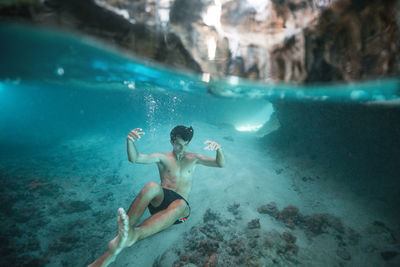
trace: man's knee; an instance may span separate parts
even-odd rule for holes
[[[148,197],[153,198],[159,194],[161,192],[162,188],[158,183],[154,182],[150,182],[146,184],[140,193],[142,196],[143,197]]]

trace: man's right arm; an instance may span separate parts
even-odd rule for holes
[[[127,148],[128,160],[133,163],[147,164],[154,163],[159,163],[161,160],[162,154],[158,153],[150,154],[151,155],[140,154],[137,149],[134,143],[136,141],[134,140],[139,140],[141,136],[145,133],[143,132],[138,132],[142,130],[143,129],[137,128],[133,130],[132,130],[127,137]]]

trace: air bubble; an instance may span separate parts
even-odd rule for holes
[[[57,75],[61,76],[65,75],[63,74],[65,73],[63,68],[61,67],[59,67],[59,69],[58,67],[56,71]]]

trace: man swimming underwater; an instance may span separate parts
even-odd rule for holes
[[[173,225],[186,221],[190,213],[190,208],[187,201],[191,189],[194,171],[197,164],[213,167],[224,167],[226,163],[224,155],[220,145],[216,142],[207,140],[203,143],[208,144],[205,149],[213,151],[216,150],[216,159],[203,156],[205,155],[186,152],[187,147],[193,136],[193,127],[188,128],[184,126],[177,126],[170,132],[170,141],[173,147],[172,152],[162,153],[155,153],[148,155],[139,153],[134,143],[135,141],[139,140],[144,133],[141,128],[137,128],[131,131],[127,137],[127,146],[128,160],[133,163],[147,164],[156,163],[160,172],[161,185],[155,182],[151,182],[147,183],[136,197],[130,207],[127,214],[123,208],[118,208],[118,223],[119,229],[118,234],[109,244],[109,250],[89,266],[107,266],[113,261],[123,248],[128,247],[141,240],[157,233]],[[147,207],[152,215],[138,226],[136,224],[143,214]]]

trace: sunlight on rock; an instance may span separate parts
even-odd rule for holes
[[[208,83],[210,80],[210,74],[208,73],[203,73],[202,76],[202,78],[201,78],[203,82],[204,82]]]
[[[204,23],[209,26],[213,26],[217,28],[219,28],[221,24],[220,21],[221,14],[221,10],[222,6],[220,1],[218,0],[216,0],[215,3],[209,6],[206,13],[203,18]]]
[[[106,3],[108,2],[96,0],[95,3],[97,5],[103,8],[113,12],[118,15],[131,22],[132,23],[136,23],[136,20],[130,17],[128,10],[115,7],[110,4]]]
[[[216,47],[216,41],[214,37],[209,37],[207,41],[208,53],[208,58],[209,60],[213,60],[215,59]]]
[[[159,20],[162,26],[164,27],[169,23],[170,19],[170,9],[171,1],[169,0],[162,0],[158,2],[157,14],[159,18]]]

